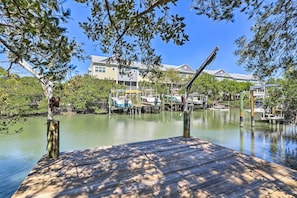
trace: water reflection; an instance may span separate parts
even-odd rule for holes
[[[192,120],[191,133],[192,135],[235,150],[273,162],[278,163],[291,168],[297,169],[297,133],[296,126],[289,125],[272,125],[268,123],[262,123],[256,122],[256,127],[251,127],[249,116],[245,117],[245,124],[243,128],[239,128],[239,113],[233,110],[231,111],[213,111],[193,112]]]
[[[244,135],[243,128],[240,132],[240,151],[248,154],[254,156],[273,162],[295,169],[297,169],[297,138],[296,140],[297,135],[296,131],[294,132],[290,131],[290,127],[283,125],[275,125],[256,123],[256,126],[254,128],[250,128],[250,138],[248,138],[250,141],[250,150],[248,153],[244,148],[244,144],[246,143],[244,140]]]

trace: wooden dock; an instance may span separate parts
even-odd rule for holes
[[[172,138],[134,143],[107,147],[95,148],[61,153],[59,159],[55,161],[43,157],[36,165],[12,197],[297,197],[297,171],[225,148],[196,138],[185,139],[181,137]]]

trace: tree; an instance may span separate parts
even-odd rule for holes
[[[239,96],[240,92],[244,91],[248,91],[249,90],[251,85],[253,85],[249,82],[238,82],[230,80],[225,79],[219,82],[220,86],[220,90],[223,92],[220,94],[223,94],[223,100],[227,100],[230,101],[236,99],[236,96]]]
[[[91,17],[85,22],[80,23],[86,34],[92,41],[98,42],[102,52],[109,55],[113,61],[117,61],[122,66],[129,66],[132,61],[140,62],[146,65],[148,70],[150,70],[161,63],[161,57],[155,53],[155,51],[151,46],[151,42],[155,37],[159,37],[166,42],[172,41],[177,45],[181,45],[188,41],[188,37],[184,31],[185,24],[183,23],[184,17],[172,13],[169,6],[175,4],[178,0],[155,0],[157,1],[147,0],[140,1],[134,0],[106,0],[102,1],[92,0],[76,0],[77,2],[86,3],[91,9]]]
[[[6,75],[0,76],[0,107],[1,105],[0,116],[1,121],[0,124],[0,132],[4,132],[7,133],[12,130],[11,126],[20,120],[26,120],[26,119],[20,119],[25,115],[26,115],[33,111],[37,113],[39,104],[43,97],[43,92],[39,82],[36,78],[32,77],[20,77],[16,75],[11,75],[8,78]],[[21,127],[14,130],[19,133]],[[0,67],[0,72],[5,70]],[[7,74],[7,72],[4,73]]]
[[[175,89],[173,88],[177,88],[176,86],[180,84],[181,78],[179,75],[179,71],[178,71],[173,68],[170,68],[162,72],[162,77],[160,78],[161,82],[165,83],[166,85],[170,85],[170,90]]]
[[[8,69],[9,71],[13,64],[18,64],[26,69],[30,72],[40,81],[46,97],[50,100],[53,96],[52,89],[55,81],[63,79],[68,71],[75,68],[69,64],[71,57],[74,56],[81,58],[81,53],[82,51],[79,46],[74,40],[70,40],[65,34],[65,28],[61,27],[61,23],[66,21],[70,13],[69,9],[65,11],[60,7],[58,0],[42,1],[30,1],[26,0],[22,1],[6,0],[0,3],[0,14],[1,18],[0,25],[0,49],[2,53],[6,53],[11,63]],[[48,110],[48,119],[52,121],[53,117],[50,107]]]
[[[297,83],[296,78],[293,79],[291,78],[287,79],[283,79],[282,82],[282,90],[281,94],[283,95],[278,94],[281,96],[278,100],[277,102],[279,102],[280,101],[283,106],[283,110],[285,113],[285,119],[288,120],[290,119],[294,122],[292,123],[296,123],[296,119],[297,115],[296,111],[297,107],[297,93],[296,95]],[[282,99],[281,101],[279,100]]]
[[[292,69],[296,71],[297,57],[297,38],[297,9],[296,11],[297,3],[295,0],[291,1],[287,0],[273,1],[251,0],[219,1],[213,1],[193,0],[194,4],[193,8],[197,11],[197,14],[203,14],[214,20],[222,20],[233,21],[236,12],[241,12],[247,14],[248,18],[254,19],[255,23],[251,29],[253,36],[250,40],[245,35],[235,41],[239,49],[234,52],[240,57],[238,62],[246,67],[248,71],[250,71],[262,78],[270,76],[279,72],[283,72]]]
[[[297,112],[296,114],[297,104],[297,93],[296,95],[297,84],[296,77],[292,77],[290,72],[286,72],[284,78],[278,79],[269,79],[268,82],[270,84],[277,84],[280,86],[276,87],[272,87],[267,89],[267,94],[268,92],[269,97],[264,99],[264,105],[268,106],[272,111],[277,109],[280,111],[285,112],[284,116],[287,121],[291,121],[296,124],[296,120]]]
[[[218,80],[213,76],[205,73],[202,73],[193,83],[191,90],[192,92],[196,92],[200,94],[203,94],[210,97],[212,100],[216,100],[218,98],[219,92]]]
[[[111,88],[123,88],[124,85],[117,85],[114,81],[106,80],[102,80],[94,78],[88,75],[82,76],[76,76],[67,81],[63,87],[63,94],[62,99],[64,104],[71,104],[75,109],[77,111],[89,113],[99,110],[99,105],[103,103],[108,103],[108,99]]]

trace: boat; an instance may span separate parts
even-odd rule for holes
[[[145,106],[159,106],[161,105],[161,101],[158,97],[150,96],[141,96],[141,104]]]
[[[262,122],[277,123],[283,124],[285,122],[284,117],[283,115],[278,114],[274,114],[264,113],[263,116],[261,116],[259,120],[255,120],[255,121]]]
[[[230,110],[228,106],[227,105],[217,104],[212,104],[214,105],[210,108],[207,109],[213,110],[228,111]]]
[[[256,108],[254,108],[254,113],[265,113],[265,109],[264,109],[260,107]],[[244,110],[247,112],[251,112],[251,110],[249,109]]]
[[[122,96],[118,96],[120,97],[112,97],[112,105],[116,108],[128,108],[132,107],[132,101],[127,98],[128,97]]]
[[[202,109],[206,107],[207,103],[207,96],[203,95],[205,94],[192,93],[191,95],[190,93],[188,100],[190,100],[193,105],[194,109]]]

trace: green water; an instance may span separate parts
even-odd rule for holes
[[[179,136],[183,135],[183,118],[180,112],[162,112],[158,114],[124,115],[111,114],[113,115],[88,115],[56,116],[55,119],[60,120],[60,151],[65,151],[125,143]],[[191,135],[247,154],[259,157],[263,159],[297,169],[297,141],[283,137],[283,133],[290,133],[294,129],[290,126],[282,127],[278,127],[267,124],[256,123],[256,127],[252,130],[249,124],[248,114],[245,115],[245,127],[240,130],[239,123],[239,110],[226,111],[203,110],[193,112],[191,116]],[[10,197],[36,163],[46,152],[46,117],[36,117],[31,119],[23,125],[25,131],[18,133],[0,134],[0,197]]]

